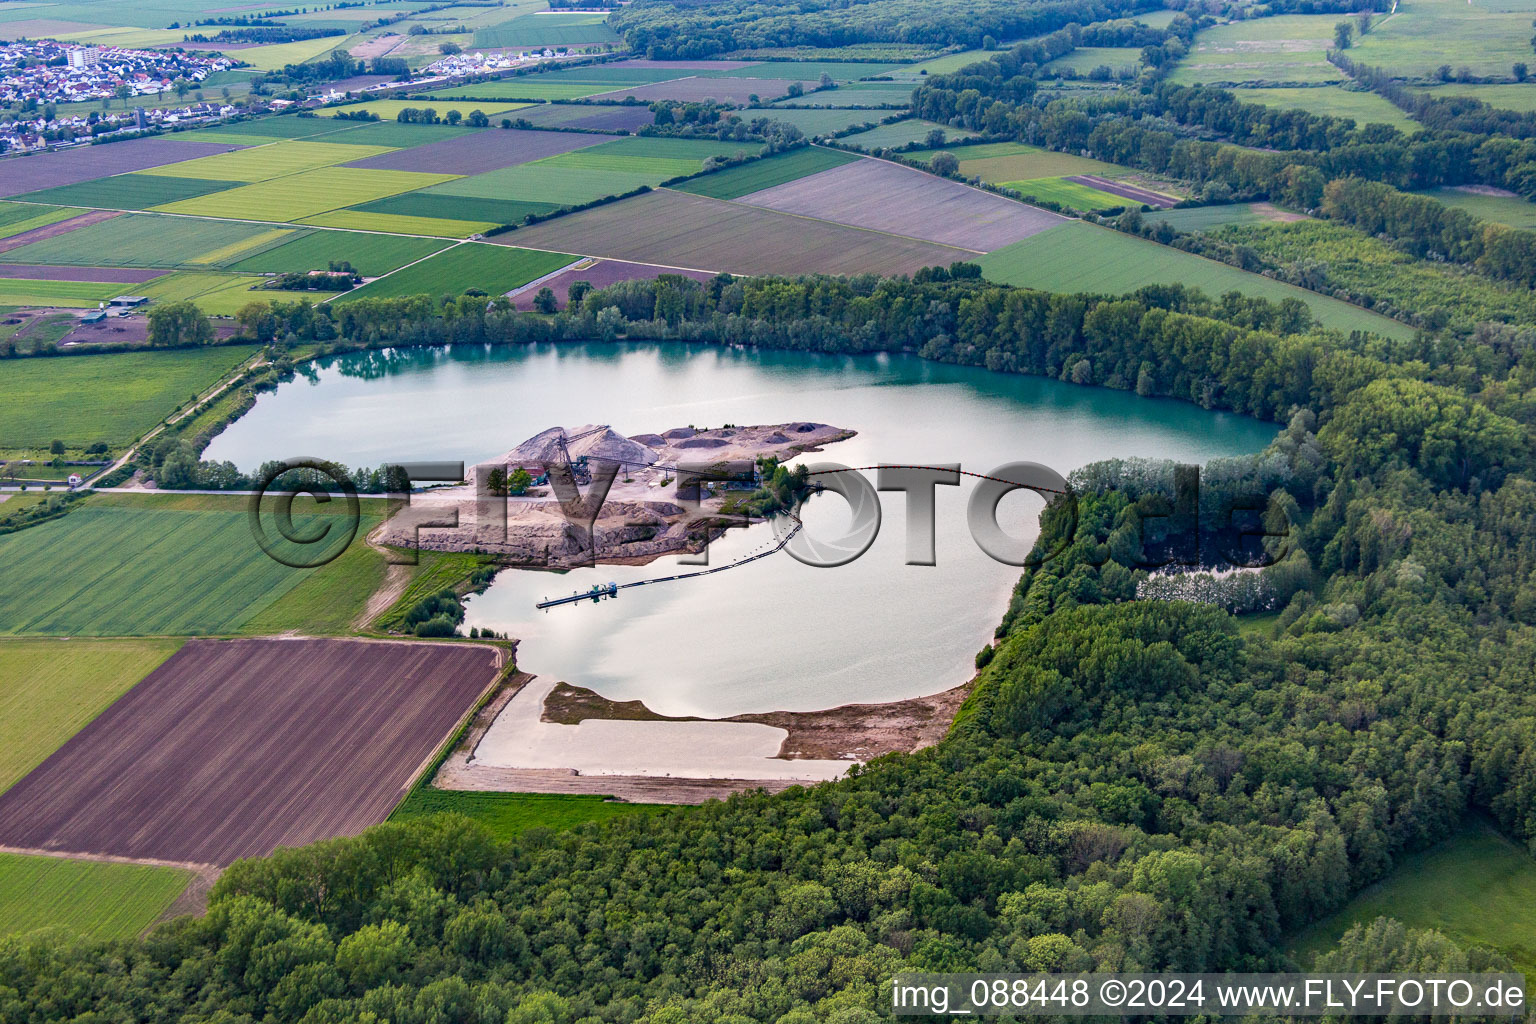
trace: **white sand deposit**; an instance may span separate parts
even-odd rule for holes
[[[471,757],[469,764],[521,769],[567,769],[582,775],[635,775],[696,779],[752,779],[814,782],[838,778],[855,762],[843,760],[797,760],[776,757],[788,733],[783,729],[758,724],[699,721],[651,721],[587,720],[573,726],[540,721],[544,702],[558,680],[535,678],[514,696],[486,733]]]

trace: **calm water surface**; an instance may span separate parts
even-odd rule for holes
[[[667,345],[583,345],[365,352],[314,364],[306,375],[268,395],[212,444],[206,456],[252,469],[264,460],[310,454],[356,466],[393,461],[490,458],[548,426],[608,423],[624,435],[679,427],[813,420],[858,430],[858,436],[808,458],[861,466],[879,463],[956,463],[981,473],[1018,459],[1042,462],[1062,473],[1110,457],[1151,456],[1193,461],[1260,450],[1274,435],[1276,426],[1171,401],[896,356],[840,357]],[[510,570],[468,605],[467,626],[490,627],[521,639],[519,667],[592,688],[615,700],[641,699],[659,713],[716,717],[756,711],[819,709],[852,702],[888,701],[945,690],[969,679],[973,655],[991,636],[1019,570],[990,561],[970,540],[963,518],[972,481],[938,489],[937,567],[904,566],[904,497],[883,493],[883,523],[878,540],[859,561],[836,569],[809,568],[781,554],[705,578],[626,591],[617,599],[538,612],[534,602],[611,580],[622,582],[668,575],[678,568],[671,556],[642,567],[601,566],[563,574]],[[712,565],[774,542],[767,525],[734,532],[710,547]],[[807,528],[836,536],[849,520],[842,499],[824,495],[806,508]],[[1001,504],[1003,525],[1019,537],[1033,533],[1041,501],[1015,492]]]

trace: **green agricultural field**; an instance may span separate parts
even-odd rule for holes
[[[290,64],[300,64],[328,54],[333,50],[346,50],[352,41],[352,37],[332,36],[249,48],[238,51],[240,60],[259,71],[277,71]]]
[[[1004,182],[1087,174],[1110,176],[1127,173],[1129,169],[1100,161],[1017,143],[1007,142],[954,147],[947,150],[960,160],[960,173],[999,185]],[[925,162],[929,161],[940,150],[919,150],[905,154],[906,158]]]
[[[491,225],[480,222],[475,222],[343,209],[306,218],[302,223],[307,225],[367,232],[386,232],[423,237],[429,240],[440,240],[445,244],[450,241],[461,240],[488,229]]]
[[[190,871],[139,865],[82,861],[59,858],[0,854],[0,938],[58,926],[89,940],[112,940],[132,938],[151,925],[178,898],[193,876]]]
[[[502,24],[479,29],[475,32],[473,44],[478,47],[525,47],[538,45],[571,46],[618,43],[622,40],[605,22],[605,15],[601,13],[535,13],[516,18]]]
[[[892,62],[883,63],[828,60],[804,60],[800,61],[771,61],[740,68],[726,68],[718,70],[689,70],[673,73],[677,74],[724,78],[758,78],[796,80],[818,84],[823,73],[828,75],[837,83],[847,83],[909,70],[905,65]]]
[[[58,264],[76,266],[162,267],[171,268],[195,266],[210,253],[234,250],[244,242],[255,244],[264,236],[270,237],[272,229],[266,225],[166,217],[149,214],[127,214],[1,253],[0,262],[24,264]]]
[[[6,566],[8,585],[0,599],[0,635],[139,636],[223,635],[238,631],[312,578],[335,573],[352,585],[366,586],[373,577],[357,572],[357,561],[342,557],[317,569],[293,569],[264,554],[253,537],[243,496],[99,495],[62,518],[0,537],[0,559]],[[323,507],[303,498],[295,502],[294,524],[301,533],[344,523],[341,501]],[[359,616],[370,593],[340,584],[336,589],[349,603],[341,605],[334,591],[332,615]],[[357,546],[379,519],[369,512],[358,526]],[[289,614],[290,628],[309,628]],[[302,606],[314,608],[315,599],[303,599]]]
[[[920,76],[925,72],[929,75],[950,74],[972,64],[989,60],[995,52],[978,49],[971,49],[925,60],[920,63],[903,66],[895,74]]]
[[[858,160],[860,157],[836,150],[812,147],[799,149],[703,176],[676,186],[678,190],[719,199],[734,199]]]
[[[138,173],[165,176],[254,183],[357,160],[393,151],[393,147],[367,147],[325,142],[281,141],[266,145],[184,161],[146,170]]]
[[[247,345],[164,352],[143,352],[10,360],[0,376],[0,449],[44,449],[54,439],[60,439],[80,448],[102,440],[118,448],[144,433],[199,391],[206,390],[256,351]]]
[[[1347,80],[1342,72],[1326,61],[1326,53],[1333,45],[1334,25],[1340,20],[1338,15],[1288,15],[1250,19],[1216,26],[1197,33],[1194,46],[1169,79],[1180,84],[1266,84],[1338,82]]]
[[[0,305],[21,306],[52,306],[74,308],[92,308],[116,295],[122,294],[125,285],[111,283],[0,278]]]
[[[1481,820],[1473,820],[1453,838],[1425,852],[1407,855],[1388,878],[1357,895],[1343,910],[1295,935],[1289,950],[1305,968],[1311,965],[1313,956],[1332,947],[1348,928],[1387,915],[1410,927],[1437,930],[1464,947],[1482,945],[1501,951],[1527,979],[1528,985],[1536,980],[1536,920],[1528,911],[1536,902],[1536,860]]]
[[[258,234],[200,254],[190,261],[190,265],[202,268],[222,268],[233,262],[251,257],[282,244],[296,234],[294,230],[286,228],[270,228]]]
[[[776,103],[775,107],[905,107],[910,105],[914,84],[909,82],[857,82],[826,91],[808,92],[803,96],[786,99]]]
[[[354,210],[365,213],[378,213],[459,223],[468,227],[471,233],[504,224],[519,223],[530,214],[548,214],[560,208],[554,204],[449,195],[417,191],[356,206]]]
[[[1303,300],[1321,324],[1341,331],[1364,330],[1403,340],[1411,339],[1415,331],[1410,327],[1347,303],[1136,237],[1081,222],[1072,222],[1046,231],[977,259],[987,280],[1048,290],[1123,294],[1147,285],[1180,283],[1201,289],[1214,298],[1231,290],[1276,301],[1291,297]]]
[[[1253,203],[1199,207],[1161,211],[1145,215],[1147,220],[1152,223],[1166,221],[1178,230],[1184,232],[1200,232],[1230,225],[1275,222],[1299,219],[1304,219],[1301,215],[1286,213],[1269,204]]]
[[[263,282],[264,278],[248,275],[188,271],[174,273],[137,288],[137,292],[160,302],[191,300],[207,315],[233,317],[244,305],[264,298],[292,298],[291,294],[251,291]]]
[[[76,209],[62,209],[50,207],[0,201],[0,238],[5,238],[75,216],[83,211]]]
[[[1380,18],[1370,33],[1357,39],[1352,56],[1367,64],[1384,68],[1399,76],[1432,77],[1441,65],[1469,69],[1473,75],[1507,77],[1514,62],[1532,63],[1532,11],[1489,10],[1487,5],[1469,3],[1464,0],[1401,0],[1394,16]]]
[[[741,153],[754,154],[761,150],[760,143],[735,143],[706,140],[631,137],[449,182],[426,190],[430,194],[547,204],[556,208],[583,204],[606,196],[623,194],[645,185],[655,186],[669,179],[699,172],[707,158]]]
[[[11,787],[178,649],[181,642],[169,640],[65,641],[51,640],[0,640],[0,794]]]
[[[26,194],[15,198],[28,201],[87,207],[130,210],[141,210],[238,186],[237,182],[128,173]]]
[[[80,213],[80,210],[62,210],[49,206],[36,206],[30,203],[8,203],[0,199],[0,238],[6,238],[43,226],[65,220]]]
[[[1523,199],[1517,195],[1483,194],[1458,188],[1441,188],[1420,193],[1435,198],[1446,205],[1461,209],[1482,220],[1528,230],[1536,230],[1536,204]]]
[[[536,162],[544,166],[586,170],[610,171],[625,174],[640,174],[660,180],[699,172],[707,160],[715,156],[755,155],[763,149],[760,143],[639,137],[630,137],[549,157]]]
[[[1525,113],[1536,113],[1536,81],[1517,84],[1467,84],[1455,83],[1432,87],[1421,91],[1435,98],[1471,97],[1497,108]]]
[[[1001,183],[1005,187],[1015,190],[1028,199],[1054,202],[1075,210],[1086,212],[1135,205],[1123,197],[1055,177]]]
[[[158,212],[200,216],[283,222],[291,222],[339,208],[454,180],[453,175],[340,167],[324,167],[272,180],[264,181],[160,207]]]
[[[579,99],[616,88],[610,82],[565,78],[555,72],[508,77],[497,81],[441,89],[426,94],[433,102],[417,101],[417,107],[430,105],[440,110],[450,109],[446,104],[483,104],[492,103],[502,100],[512,101],[525,99],[555,101]]]
[[[1141,66],[1141,49],[1132,47],[1079,47],[1072,52],[1045,65],[1047,73],[1070,70],[1081,76],[1087,76],[1096,68],[1107,65],[1117,77],[1124,70],[1134,75]]]
[[[1354,119],[1358,126],[1373,123],[1386,124],[1410,134],[1419,130],[1419,124],[1389,101],[1373,92],[1351,90],[1336,86],[1300,88],[1246,89],[1236,92],[1238,99],[1272,107],[1304,110],[1311,114]]]
[[[667,805],[622,803],[600,796],[534,794],[443,790],[425,786],[414,789],[394,812],[390,820],[406,821],[441,813],[461,814],[481,824],[500,841],[510,841],[529,828],[567,829],[586,823],[635,814],[658,814],[670,809]]]
[[[961,128],[955,128],[932,121],[911,118],[891,124],[880,125],[870,130],[845,137],[839,141],[845,144],[856,146],[867,151],[872,151],[882,148],[896,148],[916,142],[925,142],[930,132],[934,130],[943,130],[947,142],[978,137],[977,133]],[[957,155],[963,155],[965,151],[958,151]]]
[[[523,108],[529,104],[519,103],[484,103],[477,106],[469,101],[461,100],[447,102],[436,100],[422,100],[378,99],[325,109],[321,117],[339,118],[344,114],[364,111],[381,117],[378,127],[392,123],[402,130],[413,130],[418,128],[430,130],[439,127],[435,125],[400,125],[396,119],[401,112],[408,109],[422,110],[432,108],[441,118],[451,109],[457,109],[466,117],[472,109],[479,109],[489,116],[499,117],[507,112]],[[463,129],[441,126],[456,134],[469,132],[476,129]],[[423,137],[420,142],[434,141],[445,136],[440,134],[434,138]],[[370,124],[358,128],[372,128],[376,125]],[[407,145],[421,144],[413,142]]]
[[[478,288],[492,295],[508,292],[571,263],[576,257],[557,253],[469,242],[464,243],[340,297],[333,301],[342,302],[359,297],[398,297],[425,294],[435,296],[446,294],[461,295],[467,288]]]
[[[347,261],[365,277],[376,277],[442,249],[446,243],[428,239],[369,234],[341,231],[305,231],[280,245],[250,256],[232,265],[229,269],[245,273],[282,273],[326,269],[331,261]]]
[[[537,161],[453,181],[429,190],[428,194],[511,200],[552,205],[557,208],[584,204],[606,196],[622,194],[645,185],[656,185],[660,180],[653,174],[576,168]]]
[[[386,119],[378,122],[363,124],[324,137],[323,141],[339,144],[376,146],[407,149],[472,134],[483,129],[443,124],[408,124]],[[472,104],[437,108],[440,116],[446,115],[450,109],[458,109],[465,117],[476,108],[489,115],[490,110]],[[500,109],[515,109],[522,105],[514,105]]]
[[[278,115],[231,124],[220,124],[210,128],[197,130],[195,134],[174,136],[201,142],[208,134],[239,137],[244,145],[256,145],[280,139],[300,139],[335,132],[342,127],[330,123],[322,117],[302,118],[292,115]]]
[[[750,121],[765,115],[774,121],[792,124],[808,137],[831,135],[857,125],[875,125],[884,118],[899,113],[893,111],[883,112],[830,108],[807,108],[801,109],[773,108],[768,111],[752,110],[739,112],[745,121]]]

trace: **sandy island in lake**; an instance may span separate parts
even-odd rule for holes
[[[476,551],[500,556],[512,565],[555,569],[597,563],[642,562],[664,555],[698,551],[727,524],[719,516],[727,499],[722,488],[702,487],[698,502],[679,494],[679,469],[735,464],[748,470],[757,459],[772,456],[783,462],[855,435],[853,431],[827,425],[804,422],[697,430],[687,427],[625,437],[603,426],[548,429],[501,456],[468,471],[466,484],[414,494],[411,508],[392,518],[370,538],[375,544],[443,551]],[[552,486],[536,486],[523,496],[494,497],[487,482],[494,469],[509,474],[521,468],[537,479],[563,471],[567,454],[575,465],[582,500],[561,502]],[[591,478],[601,478],[604,470],[617,474],[594,518],[590,506]],[[457,527],[429,526],[455,514]]]

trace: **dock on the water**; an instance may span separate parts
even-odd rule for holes
[[[595,585],[585,592],[579,592],[560,598],[550,599],[537,603],[536,607],[541,609],[588,600],[595,602],[607,597],[616,597],[619,587],[616,582],[611,582],[605,585]]]

